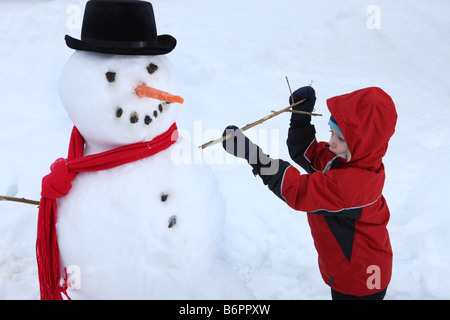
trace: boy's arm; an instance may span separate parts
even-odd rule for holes
[[[309,123],[305,124],[302,123],[298,124],[298,122],[294,120],[291,120],[290,127],[288,132],[288,136],[287,143],[289,154],[292,160],[303,168],[307,173],[311,173],[316,171],[311,162],[306,156],[306,152],[310,147],[314,148],[314,144],[317,143],[315,136],[316,131],[314,126]]]
[[[335,183],[336,180],[319,173],[303,175],[288,162],[280,159],[272,159],[267,155],[255,144],[251,141],[235,126],[228,126],[222,135],[234,134],[231,138],[222,142],[224,149],[229,153],[237,157],[245,159],[252,166],[254,175],[259,175],[263,182],[271,191],[295,210],[306,211],[315,211],[318,203],[324,204],[324,209],[333,209],[339,206],[340,199],[344,197],[338,193],[343,189]],[[331,194],[323,190],[331,189],[338,191]]]
[[[280,198],[285,201],[281,194],[281,189],[284,173],[287,168],[291,166],[290,163],[280,159],[272,159],[267,155],[255,144],[246,137],[238,127],[234,126],[228,126],[223,133],[223,137],[232,133],[232,137],[222,142],[222,145],[226,152],[240,158],[247,160],[247,161],[253,169],[252,171],[255,176],[259,175],[265,185]]]
[[[310,162],[305,156],[305,153],[311,144],[315,142],[315,129],[313,125],[311,125],[311,116],[302,114],[292,113],[291,118],[287,142],[288,150],[292,160],[301,166],[306,172],[311,173],[315,171]],[[293,110],[299,111],[312,112],[316,101],[315,90],[310,86],[305,86],[296,90],[289,99],[289,103],[292,104],[296,101],[305,100],[304,102],[293,107]]]
[[[318,171],[322,171],[326,165],[334,156],[328,148],[327,142],[317,142],[315,135],[316,133],[315,128],[311,123],[311,116],[302,114],[292,113],[288,135],[287,144],[289,153],[292,160],[299,165],[308,173],[312,173]],[[314,89],[308,86],[297,89],[289,100],[292,105],[292,97],[296,101],[307,99],[302,104],[297,105],[292,109],[301,111],[312,112],[315,104],[316,98]]]

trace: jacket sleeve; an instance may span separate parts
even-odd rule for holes
[[[322,174],[322,170],[335,155],[329,150],[327,142],[316,142],[315,127],[308,122],[291,120],[287,142],[289,153],[293,161],[302,167],[308,174],[303,175],[288,162],[280,159],[270,159],[264,162],[268,165],[260,166],[252,172],[259,175],[266,186],[276,195],[294,209],[302,211],[314,211],[317,207],[317,203],[336,203],[336,199],[325,192],[330,187],[334,189],[332,179],[327,179],[330,175],[326,175]]]
[[[316,171],[312,166],[310,161],[305,157],[305,152],[309,147],[315,140],[315,127],[309,123],[305,124],[295,120],[291,120],[290,127],[288,132],[288,136],[287,143],[289,154],[292,160],[303,168],[307,173],[311,173]]]
[[[328,162],[334,157],[334,154],[329,150],[328,143],[324,142],[317,142],[315,135],[316,134],[315,127],[309,123],[306,124],[295,120],[291,120],[288,136],[287,143],[289,153],[292,160],[303,168],[307,173],[311,173],[323,170]]]
[[[295,167],[291,166],[285,170],[281,184],[281,198],[292,208],[299,211],[312,212],[324,210],[329,211],[338,211],[345,207],[345,203],[346,199],[345,190],[336,174],[336,170],[328,171],[325,175],[321,172],[316,172],[309,174],[301,174]]]
[[[279,159],[275,159],[267,158],[270,159],[268,165],[263,166],[265,167],[257,169],[256,171],[254,167],[253,173],[256,175],[259,175],[265,185],[277,196],[284,201],[285,201],[281,194],[281,189],[283,181],[284,174],[287,168],[291,166],[289,162]]]
[[[271,159],[271,166],[275,173],[265,174],[263,170],[258,174],[261,178],[263,182],[271,191],[292,208],[298,211],[313,212],[322,210],[331,211],[338,211],[344,208],[345,198],[345,190],[336,176],[336,170],[329,171],[325,174],[321,172],[314,172],[310,174],[303,174],[288,162],[283,160],[277,159],[275,160]]]

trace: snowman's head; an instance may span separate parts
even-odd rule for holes
[[[93,151],[98,152],[128,144],[150,140],[167,130],[176,120],[178,112],[178,103],[182,102],[182,98],[175,95],[179,89],[176,73],[167,56],[139,56],[111,55],[81,51],[76,51],[69,59],[63,71],[60,83],[60,97],[69,117],[85,139],[88,147]]]

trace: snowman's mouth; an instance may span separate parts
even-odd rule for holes
[[[142,122],[146,125],[150,125],[170,104],[170,102],[165,102],[161,101],[159,104],[157,109],[153,110],[153,112],[151,113],[144,113],[144,114],[133,111],[129,112],[129,114],[125,114],[125,113],[124,109],[120,106],[118,106],[115,110],[115,114],[116,118],[121,119],[126,118],[124,119],[128,119],[131,124],[139,124],[137,123]]]

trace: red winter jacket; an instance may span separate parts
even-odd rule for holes
[[[350,162],[334,155],[329,149],[327,142],[316,142],[314,126],[307,124],[298,125],[292,120],[287,143],[292,159],[306,170],[310,174],[301,174],[295,167],[280,159],[280,170],[274,176],[262,176],[264,183],[291,207],[296,210],[308,212],[308,219],[318,256],[320,271],[325,282],[340,293],[360,296],[374,294],[386,288],[391,278],[392,262],[392,252],[387,227],[390,215],[388,207],[382,193],[385,177],[385,173],[382,158],[386,153],[389,139],[394,133],[397,116],[393,100],[380,88],[373,87],[356,91],[352,93],[330,98],[327,102],[328,107],[342,132],[352,156]]]

